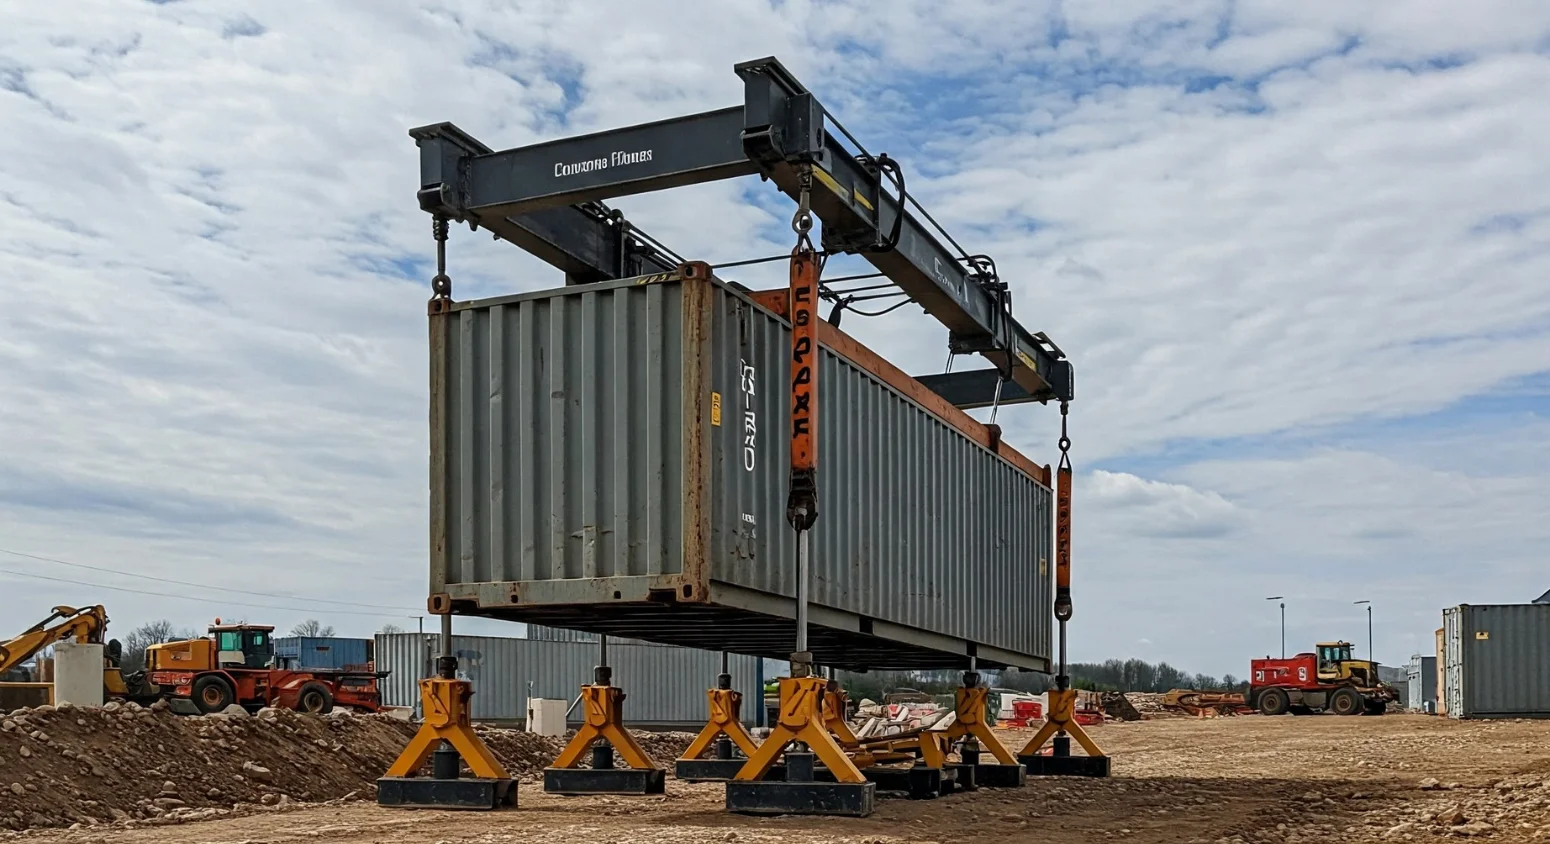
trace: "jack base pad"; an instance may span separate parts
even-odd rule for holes
[[[512,779],[459,778],[455,779],[439,779],[420,777],[384,777],[377,780],[377,801],[380,806],[402,808],[489,810],[516,806],[517,790]]]
[[[767,779],[762,781],[732,781],[727,783],[725,805],[726,811],[742,814],[773,815],[818,815],[852,817],[866,817],[874,812],[877,784],[871,783],[784,782]]]
[[[956,771],[956,780],[951,785],[951,792],[969,792],[977,790],[979,786],[977,779],[977,766],[968,764],[950,763],[946,767]],[[948,793],[948,789],[944,787],[944,793]]]
[[[1053,756],[1031,755],[1017,757],[1025,768],[1029,776],[1069,776],[1106,777],[1110,776],[1110,758],[1106,756]]]
[[[730,760],[714,759],[680,759],[675,762],[674,775],[676,779],[689,782],[731,781],[746,763],[747,759],[739,758]],[[767,771],[765,779],[772,779]]]
[[[546,793],[577,795],[600,794],[663,794],[665,790],[665,771],[658,769],[615,768],[611,769],[569,768],[546,768],[544,772],[544,789]]]
[[[910,799],[934,799],[945,793],[950,793],[957,781],[957,771],[953,769],[937,769],[920,766],[906,768],[873,767],[860,770],[868,781],[876,784],[879,791],[906,793]]]
[[[975,782],[979,787],[996,788],[1016,788],[1023,787],[1026,783],[1024,765],[979,764],[974,766],[975,774]]]

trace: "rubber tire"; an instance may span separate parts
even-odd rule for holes
[[[1336,715],[1345,716],[1362,715],[1366,710],[1365,699],[1353,689],[1348,687],[1337,689],[1330,697],[1328,709]]]
[[[1385,702],[1371,699],[1364,699],[1365,715],[1376,716],[1386,714],[1387,710],[1387,705]]]
[[[1284,715],[1289,709],[1290,705],[1289,697],[1284,690],[1272,687],[1261,691],[1258,695],[1258,709],[1261,714],[1267,716]]]
[[[334,706],[334,700],[331,692],[325,684],[314,680],[303,685],[299,691],[296,700],[296,710],[300,712],[321,715],[331,712]]]
[[[224,677],[214,674],[207,674],[196,679],[192,688],[192,700],[195,706],[201,713],[208,714],[222,712],[235,702],[235,691]],[[218,693],[218,703],[207,700],[207,693]]]

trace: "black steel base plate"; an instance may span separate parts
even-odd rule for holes
[[[676,779],[691,782],[731,781],[747,762],[746,757],[727,760],[717,759],[679,759],[675,761],[674,775]],[[765,778],[769,778],[768,772]]]
[[[576,795],[599,794],[662,794],[665,790],[665,771],[661,769],[610,768],[606,769],[578,768],[574,769],[546,768],[544,772],[544,791],[550,793]]]
[[[1004,765],[1000,764],[980,764],[975,766],[975,782],[979,787],[994,788],[1014,788],[1023,787],[1026,782],[1025,766],[1021,764]]]
[[[949,763],[947,767],[956,772],[956,777],[951,784],[951,789],[944,787],[944,794],[949,791],[956,792],[964,792],[975,791],[979,786],[977,779],[977,766],[968,764],[956,763]]]
[[[1106,777],[1110,776],[1110,758],[1105,756],[1096,757],[1086,756],[1053,756],[1032,755],[1018,757],[1029,776],[1067,776]]]
[[[921,766],[906,768],[876,767],[862,769],[861,773],[871,782],[876,783],[879,791],[907,793],[910,799],[934,799],[945,793],[950,793],[957,780],[957,770],[950,768],[938,769]]]
[[[516,807],[517,790],[512,779],[492,779],[474,778],[440,779],[420,777],[385,777],[377,779],[377,801],[380,806],[406,808],[491,810],[505,807]]]
[[[726,786],[725,809],[732,813],[767,815],[817,815],[855,817],[866,817],[874,812],[877,787],[875,783],[787,782],[767,779],[762,781],[729,781]]]

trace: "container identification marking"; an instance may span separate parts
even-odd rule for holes
[[[742,393],[744,409],[743,416],[743,439],[742,458],[745,471],[752,472],[756,464],[756,454],[757,420],[753,405],[756,383],[756,369],[744,360],[740,360],[741,375],[740,380],[740,389]]]
[[[721,393],[712,391],[711,396],[711,424],[717,427],[721,426],[722,420],[722,408]]]

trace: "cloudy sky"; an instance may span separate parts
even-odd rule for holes
[[[1425,650],[1447,604],[1527,601],[1550,587],[1550,86],[1550,5],[1534,0],[1348,2],[896,2],[755,2],[143,2],[12,3],[0,36],[0,442],[0,636],[21,630],[55,603],[106,603],[119,631],[155,617],[199,627],[216,614],[287,626],[313,616],[359,636],[392,622],[412,629],[425,592],[425,329],[430,223],[414,204],[418,160],[409,127],[449,120],[497,148],[739,103],[734,62],[775,54],[872,148],[905,162],[910,187],[968,248],[995,256],[1024,324],[1054,336],[1078,367],[1074,658],[1139,656],[1212,673],[1244,673],[1247,658],[1280,649],[1275,595],[1286,596],[1289,647],[1337,636],[1366,643],[1361,599],[1373,599],[1378,659],[1393,664]],[[617,202],[639,224],[689,257],[721,262],[788,249],[790,203],[753,178]],[[460,298],[556,285],[560,276],[513,247],[454,231],[451,272]],[[940,369],[946,333],[916,311],[845,326],[914,373]],[[1010,440],[1038,460],[1053,461],[1058,415],[1034,405],[1001,412]],[[779,270],[735,276],[749,284],[775,281]]]

